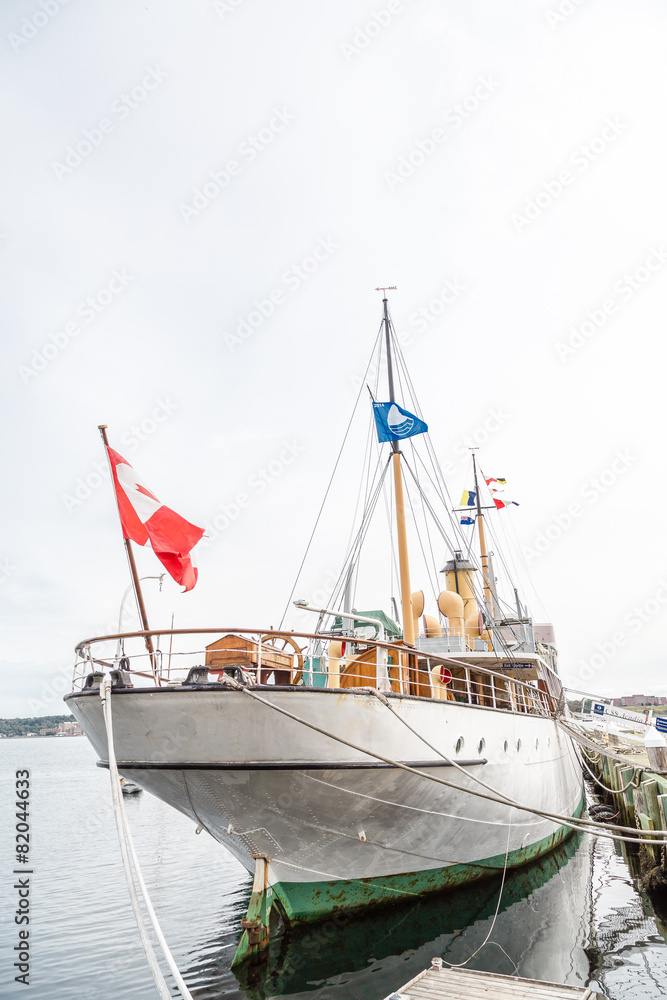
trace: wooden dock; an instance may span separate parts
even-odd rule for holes
[[[566,986],[534,980],[462,969],[443,968],[442,959],[434,959],[432,967],[417,976],[399,990],[390,994],[385,1000],[598,1000],[603,1000],[603,995],[591,989]]]

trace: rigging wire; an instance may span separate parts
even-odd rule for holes
[[[440,589],[438,581],[438,570],[435,557],[428,517],[426,515],[426,510],[422,499],[421,508],[428,545],[430,557],[430,562],[429,571],[432,567],[433,575],[434,597],[437,599]],[[419,480],[419,474],[417,462],[418,452],[413,442],[412,443],[413,461],[415,461],[415,472],[418,478],[418,488],[420,492],[420,496],[425,495],[425,491]]]
[[[426,496],[415,465],[410,471],[418,491],[423,500],[425,529],[431,556],[431,561],[426,556],[422,534],[413,507],[413,515],[426,570],[431,577],[431,562],[434,568],[431,583],[436,596],[438,590],[437,575],[438,571],[433,550],[433,544],[428,522],[427,508],[448,549],[452,554],[457,547],[467,547],[470,553],[470,546],[452,515],[451,509],[452,503],[445,479],[440,468],[432,443],[426,433],[426,449],[433,468],[433,474],[429,471],[414,442],[411,442],[413,455],[418,459],[434,489],[437,497],[441,500],[447,517],[459,544],[453,543],[443,526],[431,502]],[[390,318],[390,336],[394,354],[397,362],[396,369],[397,379],[401,392],[408,396],[416,413],[421,415],[421,409],[403,357],[393,324]],[[385,349],[384,340],[382,336],[383,324],[381,324],[372,355],[366,370],[365,377],[374,359],[377,355],[377,363],[375,367],[375,390],[377,394],[381,364]],[[391,562],[392,592],[393,590],[393,581],[398,579],[393,533],[390,529],[391,546]],[[472,588],[479,605],[484,606],[483,589],[473,579]],[[366,504],[374,481],[368,476],[366,481],[365,500]],[[355,576],[355,587],[358,580],[359,566],[357,561]],[[291,599],[296,588],[296,581],[290,597]],[[359,545],[355,544],[355,552],[359,552]],[[301,572],[305,559],[305,555],[297,579]],[[367,529],[366,525],[362,531],[365,536]],[[319,524],[320,511],[315,527]],[[286,608],[281,621],[281,626],[287,609]],[[387,502],[385,497],[385,510],[387,510]],[[402,456],[407,465],[406,455]],[[312,535],[308,547],[312,544]],[[330,490],[329,485],[325,499]],[[359,401],[358,395],[355,410]],[[392,518],[390,528],[393,522]]]
[[[408,501],[412,515],[416,534],[419,542],[420,549],[429,581],[436,599],[438,591],[437,583],[437,575],[435,578],[431,577],[431,568],[425,551],[421,533],[417,518],[417,513],[415,509],[413,501],[409,491],[406,491],[408,496]],[[424,511],[422,490],[417,479],[416,484],[419,495],[422,500],[422,511]]]
[[[366,367],[357,396],[333,470],[330,478],[305,551],[297,572],[296,577],[281,617],[279,628],[281,628],[290,605],[308,555],[330,491],[344,450],[361,397],[365,387],[365,382],[375,350],[375,345]],[[383,323],[381,325],[376,338],[376,344],[381,338]]]
[[[370,527],[371,521],[374,515],[380,494],[385,495],[386,478],[388,469],[388,461],[381,471],[379,479],[375,488],[376,492],[371,494],[369,489],[369,494],[365,502],[365,508],[368,512],[367,522],[363,536],[360,540],[351,563],[354,573],[354,581],[353,592],[356,596],[356,593],[361,566],[361,551],[363,542]],[[377,457],[376,474],[383,460],[381,449],[377,449]],[[371,424],[370,428],[371,440],[373,435],[373,429]],[[372,506],[369,506],[369,497],[372,497]],[[375,482],[375,473],[373,482]]]
[[[394,496],[389,483],[385,482],[383,489],[383,497],[385,512],[387,520],[390,554],[390,582],[389,595],[390,607],[393,599],[394,591],[394,584],[396,587],[396,592],[400,592],[400,583],[396,550],[396,544],[393,530],[394,518]],[[382,452],[378,441],[378,453]]]
[[[367,508],[369,495],[372,489],[371,479],[372,443],[372,427],[369,423],[363,466],[365,471],[360,480],[359,490],[350,529],[350,533],[346,547],[346,552],[350,553],[353,539],[354,526],[357,519],[362,493],[364,495],[362,511],[365,512]],[[349,575],[351,604],[354,605],[354,595],[356,591],[359,569],[359,559],[355,562],[353,561],[349,563],[348,569],[340,574],[335,586],[344,578],[346,588]],[[372,480],[374,483],[379,463],[379,458],[374,471]]]
[[[397,554],[396,551],[396,543],[393,530],[394,516],[393,504],[394,500],[393,493],[389,484],[386,480],[383,489],[383,501],[387,522],[390,562],[389,585],[389,603],[393,617],[393,610],[392,603],[395,584],[397,591],[400,590]],[[378,363],[376,367],[374,389],[374,395],[376,399],[379,392],[379,384],[382,358],[385,344],[381,336],[378,354]],[[375,422],[372,417],[370,421],[371,434],[379,457],[382,453],[382,448],[375,434]]]
[[[334,606],[341,599],[343,586],[350,566],[358,559],[358,555],[371,522],[372,518],[390,463],[388,458],[383,468],[363,516],[362,522],[352,547],[345,560],[337,582],[332,593],[331,601]]]
[[[496,517],[491,519],[487,522],[489,535],[493,543],[501,565],[504,570],[511,587],[517,590],[520,576],[514,556],[514,550],[519,546],[510,540],[507,526],[508,516],[501,516],[499,510]],[[511,609],[513,614],[518,614],[518,609],[512,608],[508,602],[503,601],[506,607]],[[507,560],[506,554],[512,564],[511,570]],[[499,538],[502,532],[503,539]],[[512,521],[511,516],[508,521]]]
[[[447,499],[445,505],[450,523],[455,536],[462,540],[464,538],[456,519],[452,517],[451,509],[454,505],[444,476],[441,469],[430,435],[427,433],[423,435],[427,450],[435,471],[441,482],[443,493]],[[397,362],[397,367],[404,377],[412,404],[418,417],[423,420],[423,416],[415,388],[413,384],[392,323],[390,319],[390,326],[392,337],[392,342]]]
[[[422,494],[423,501],[428,508],[434,521],[436,527],[445,539],[447,538],[446,534],[428,497],[424,494]],[[484,598],[483,591],[475,580],[471,579],[470,584],[479,606],[484,606]],[[403,463],[410,473],[414,481],[415,479],[415,473],[405,455],[403,453]]]
[[[588,765],[583,752],[581,753],[581,760],[583,765],[593,779],[604,791],[615,794],[619,794],[623,793],[633,786],[639,787],[636,781],[637,773],[638,769],[641,773],[642,769],[635,766],[633,769],[633,774],[629,781],[622,788],[614,789],[606,786],[595,774]]]
[[[436,599],[438,591],[438,569],[435,557],[429,515],[452,557],[457,550],[463,551],[478,571],[477,577],[470,576],[470,584],[478,606],[491,614],[485,623],[495,652],[511,657],[510,640],[514,646],[521,636],[509,625],[510,639],[494,628],[495,616],[491,607],[487,608],[483,576],[477,556],[473,551],[474,536],[464,532],[453,509],[452,499],[431,439],[427,433],[421,436],[429,463],[428,466],[414,440],[410,441],[411,462],[402,451],[403,464],[408,469],[422,503],[423,528],[420,523],[413,500],[408,491],[408,499],[426,573]],[[361,542],[366,537],[378,498],[376,478],[383,450],[378,447],[378,465],[371,476],[371,455],[373,438],[373,423],[371,419],[364,455],[365,474],[361,482],[352,522],[356,521],[362,497],[364,505],[359,531],[353,541],[353,526],[348,541],[348,554],[332,594],[333,607],[337,605],[342,587],[350,575],[351,592],[356,593],[359,578]],[[291,592],[280,622],[281,628],[302,572],[334,480],[359,402],[367,375],[376,361],[371,377],[377,395],[383,358],[386,351],[383,334],[384,320],[380,326],[336,463]],[[389,318],[389,335],[395,362],[395,376],[402,399],[408,399],[415,413],[422,419],[422,411],[392,322]],[[393,499],[389,503],[385,483],[386,467],[381,475],[384,505],[389,524],[390,550],[390,587],[392,596],[398,581],[397,563],[393,530]],[[514,575],[504,555],[496,529],[489,519],[487,529],[501,568],[513,587]],[[435,493],[434,499],[443,504],[447,530],[425,490],[429,482]],[[500,611],[511,609],[511,605],[497,594],[494,578],[492,589]],[[421,481],[421,471],[427,479]]]
[[[624,836],[594,822],[580,817],[571,817],[549,812],[514,801],[500,793],[489,794],[459,785],[417,768],[385,756],[372,749],[363,747],[318,726],[294,714],[264,698],[232,677],[227,676],[220,679],[220,683],[248,696],[269,708],[297,722],[358,752],[374,758],[392,766],[433,782],[503,806],[517,809],[581,832],[595,832],[597,836],[639,844],[667,845],[667,839],[658,840],[658,836],[665,837],[665,831],[642,830],[643,837],[637,837],[637,829],[629,827],[616,826],[616,830],[633,834],[632,838]],[[373,689],[365,689],[370,695],[375,693]],[[652,833],[656,833],[656,839],[651,839]],[[476,779],[479,784],[482,779]]]
[[[426,432],[423,436],[426,448],[434,470],[441,483],[441,495],[445,500],[444,505],[447,517],[458,544],[452,545],[445,533],[431,505],[431,513],[445,539],[450,552],[454,554],[455,549],[467,549],[470,558],[472,551],[472,537],[468,540],[463,532],[458,518],[454,516],[452,499],[445,479],[439,464],[430,436]],[[423,419],[421,408],[395,333],[391,323],[392,339],[399,373],[404,377],[412,404],[417,416]],[[486,601],[483,589],[473,579],[472,588],[479,606],[485,608]],[[472,561],[479,567],[476,556]]]
[[[346,546],[346,551],[349,550],[353,537],[354,527],[359,509],[363,492],[364,498],[363,508],[365,509],[368,498],[371,461],[372,431],[372,427],[369,425],[364,454],[363,466],[365,474],[360,477],[360,482],[349,534]]]
[[[518,553],[525,575],[525,578],[528,582],[533,592],[538,608],[544,616],[544,621],[551,621],[551,618],[536,588],[526,560],[524,552],[519,539],[515,524],[511,518],[507,529],[513,533],[514,543],[514,547]]]
[[[511,584],[518,588],[520,580],[520,575],[514,555],[513,546],[510,541],[506,526],[507,516],[503,517],[499,515],[495,520],[492,533],[496,546],[499,550],[501,560]],[[511,570],[507,563],[508,559],[511,564]],[[503,539],[499,538],[502,532]]]

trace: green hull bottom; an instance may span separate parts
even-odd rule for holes
[[[289,925],[321,920],[334,913],[346,910],[356,910],[371,906],[384,905],[450,889],[497,874],[504,869],[505,853],[473,863],[455,864],[444,867],[375,878],[311,882],[278,882],[273,886],[274,904]],[[569,827],[561,826],[551,835],[529,846],[510,852],[507,861],[508,869],[526,865],[555,849],[574,832]],[[585,806],[584,792],[573,816],[581,817]]]

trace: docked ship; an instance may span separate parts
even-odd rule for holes
[[[105,767],[110,759],[100,692],[103,677],[110,675],[114,748],[120,774],[191,818],[254,874],[253,892],[237,956],[239,961],[265,947],[275,915],[289,925],[450,889],[527,863],[553,850],[572,833],[564,818],[581,816],[584,804],[581,766],[573,742],[558,722],[566,711],[552,626],[534,623],[515,590],[510,604],[501,597],[486,541],[501,502],[485,504],[486,481],[472,452],[472,482],[462,511],[453,507],[399,349],[385,294],[376,347],[387,389],[387,400],[372,399],[370,424],[377,432],[375,472],[368,473],[360,525],[327,608],[294,601],[313,614],[313,630],[219,627],[150,630],[143,614],[141,631],[86,639],[78,645],[73,691],[65,698]],[[385,609],[353,609],[353,583],[372,512],[382,496],[391,497],[399,599]],[[429,597],[411,588],[409,539],[414,532],[405,515],[415,494],[422,498],[422,513],[436,525],[438,545],[447,549],[438,587]],[[114,453],[116,490],[125,489],[121,458]]]

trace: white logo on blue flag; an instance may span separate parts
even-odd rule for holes
[[[428,431],[428,425],[413,414],[392,402],[374,402],[373,406],[378,436],[380,442],[401,440]]]

